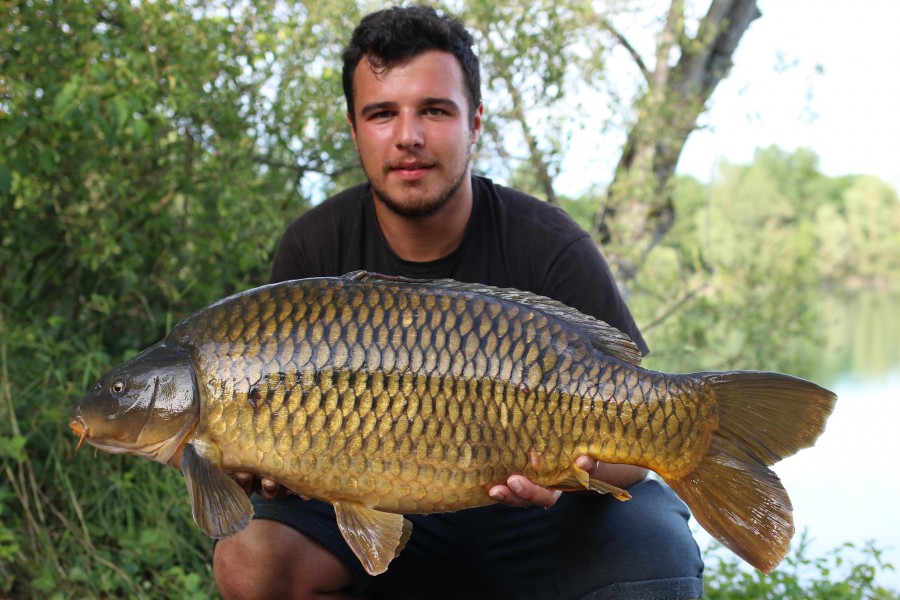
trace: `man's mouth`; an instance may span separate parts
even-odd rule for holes
[[[414,162],[401,162],[390,165],[389,172],[394,174],[402,179],[411,181],[420,179],[425,176],[434,168],[434,164],[416,161]]]

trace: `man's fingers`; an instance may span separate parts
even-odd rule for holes
[[[561,492],[557,490],[552,490],[536,485],[524,476],[514,475],[509,478],[507,483],[509,487],[518,498],[527,502],[527,504],[537,505],[542,507],[548,509],[554,505],[560,496]]]
[[[232,474],[233,479],[248,495],[255,492],[265,499],[269,500],[288,495],[291,493],[288,489],[282,486],[275,480],[268,478],[258,478],[253,473],[242,471],[237,471]]]
[[[267,478],[261,478],[260,482],[261,496],[266,499],[272,499],[279,496],[279,488],[280,486],[277,481]]]
[[[520,498],[505,485],[499,485],[494,487],[488,492],[492,499],[508,506],[525,508],[536,505],[533,502]]]
[[[511,506],[524,507],[537,505],[546,508],[553,507],[560,495],[560,491],[549,490],[535,484],[523,476],[513,475],[508,480],[506,486],[498,485],[490,489],[489,494],[494,500]]]
[[[254,477],[252,473],[240,471],[238,471],[232,474],[236,483],[249,495],[253,492],[253,487]]]
[[[593,476],[595,475],[595,471],[599,464],[599,462],[587,456],[579,456],[576,460],[575,464],[577,468],[587,472],[589,475]]]

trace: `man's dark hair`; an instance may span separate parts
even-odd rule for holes
[[[393,7],[372,13],[363,18],[352,34],[351,40],[343,53],[343,88],[350,117],[355,122],[353,98],[353,76],[358,64],[365,58],[376,72],[381,72],[431,50],[448,52],[455,56],[460,63],[468,90],[468,100],[471,118],[481,101],[479,62],[472,49],[473,38],[459,20],[438,13],[431,7],[419,5],[407,7]]]

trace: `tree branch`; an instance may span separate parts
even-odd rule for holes
[[[697,93],[704,102],[709,98],[716,86],[727,74],[733,63],[732,57],[743,35],[752,21],[761,16],[755,0],[714,0],[699,26],[695,46],[683,49],[682,56],[675,68],[679,74],[683,93]],[[692,85],[693,90],[688,89]]]
[[[534,174],[541,186],[547,202],[554,205],[559,205],[559,200],[555,192],[553,178],[550,173],[542,152],[538,145],[538,141],[532,132],[527,119],[522,95],[512,80],[509,62],[499,59],[500,55],[489,36],[487,39],[489,47],[497,58],[497,75],[503,82],[506,87],[512,102],[512,117],[520,125],[529,153],[529,161],[534,170]]]
[[[623,34],[616,29],[608,19],[601,17],[600,22],[601,27],[611,34],[616,41],[627,51],[641,72],[648,84],[651,78],[651,73],[638,52]]]
[[[727,75],[732,63],[732,56],[750,23],[760,15],[755,0],[712,0],[708,11],[699,24],[696,38],[688,38],[684,33],[684,0],[672,0],[656,50],[656,65],[643,95],[637,102],[637,119],[630,130],[603,209],[594,221],[593,231],[602,242],[613,248],[610,261],[622,285],[627,286],[635,277],[651,251],[666,235],[676,218],[672,199],[672,178],[685,143],[716,86]],[[672,54],[676,50],[681,51],[677,63],[670,67]]]

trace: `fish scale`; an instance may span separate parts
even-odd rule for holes
[[[544,315],[514,307],[512,319],[505,317],[502,300],[468,302],[447,295],[440,307],[434,294],[423,295],[398,288],[364,293],[350,284],[325,288],[326,281],[311,289],[289,288],[286,299],[263,293],[237,311],[226,305],[209,315],[208,324],[199,319],[181,335],[198,338],[205,327],[212,331],[213,353],[198,351],[194,356],[208,388],[215,389],[220,378],[243,382],[264,398],[262,402],[250,402],[251,392],[214,396],[213,404],[237,404],[239,420],[223,428],[220,409],[202,414],[200,432],[208,431],[225,453],[224,468],[250,468],[277,479],[301,493],[309,494],[303,483],[278,475],[286,459],[308,452],[310,448],[324,448],[326,454],[314,462],[331,475],[318,474],[316,494],[337,501],[348,486],[369,507],[422,512],[488,503],[487,487],[504,479],[512,469],[528,474],[537,482],[552,484],[573,453],[603,453],[610,459],[648,464],[652,445],[627,442],[632,415],[621,413],[641,391],[633,373],[607,365],[609,376],[599,376],[601,366],[585,348],[587,342]],[[398,483],[384,496],[371,485],[362,490],[341,459],[347,447],[390,455],[392,463],[401,464]],[[444,471],[461,475],[467,494],[446,490],[449,481],[426,494],[421,487],[433,480],[433,469],[420,469],[419,455],[435,456],[432,446],[450,444],[463,446]],[[272,394],[277,390],[306,399],[304,425],[308,424],[311,440],[301,435],[295,447],[288,436],[275,440],[291,420],[286,409],[280,418],[272,419]],[[388,372],[387,382],[375,381],[375,425],[364,437],[356,428],[370,407],[360,405],[360,392],[369,386],[349,357],[368,355],[366,370]],[[294,355],[284,354],[276,367],[285,373],[313,373],[312,386],[287,389],[283,384],[251,383],[278,354],[278,344],[295,348]],[[248,464],[244,455],[231,464],[228,440],[215,436],[225,429],[245,427],[256,432],[256,464]],[[588,418],[594,411],[577,411],[560,403],[561,396],[582,405],[606,404],[597,423]],[[472,398],[488,403],[514,404],[473,420]],[[513,413],[512,428],[524,427],[524,435],[505,436],[510,424],[498,427],[500,412]],[[304,306],[297,314],[317,317],[311,326],[304,326],[295,314],[273,308],[279,305]],[[573,435],[572,421],[591,423],[578,428],[593,440],[608,440],[601,446]],[[261,347],[257,355],[264,364],[241,359],[254,339]],[[501,385],[488,379],[501,371],[509,374]],[[488,333],[504,334],[509,343],[500,346]],[[610,382],[603,391],[592,384],[599,378]],[[573,367],[587,375],[573,379],[569,374]],[[354,389],[349,384],[351,371],[360,381]],[[262,319],[249,328],[244,320],[255,317]],[[431,343],[446,339],[446,351]],[[269,430],[273,423],[285,423],[278,432]],[[361,411],[353,421],[344,418],[352,411]],[[617,393],[626,392],[624,401],[615,401]],[[539,463],[529,458],[536,453],[542,455]],[[414,490],[402,497],[411,482]],[[369,310],[353,311],[366,303]],[[353,334],[362,329],[361,340]]]
[[[786,554],[793,531],[790,500],[769,465],[815,442],[835,404],[834,394],[809,382],[778,373],[743,372],[668,374],[641,369],[636,346],[616,329],[552,300],[521,291],[443,280],[424,281],[389,278],[361,272],[338,278],[298,280],[250,290],[218,302],[180,322],[163,341],[105,375],[74,411],[71,429],[98,448],[144,456],[180,468],[186,479],[196,523],[213,538],[231,536],[247,525],[253,508],[228,473],[246,471],[276,480],[300,495],[331,502],[343,537],[370,573],[382,573],[408,540],[412,525],[400,514],[454,511],[491,503],[488,489],[520,473],[542,486],[565,490],[589,489],[628,500],[628,492],[592,477],[574,464],[577,457],[648,467],[663,477],[713,536],[759,569],[769,572]]]

